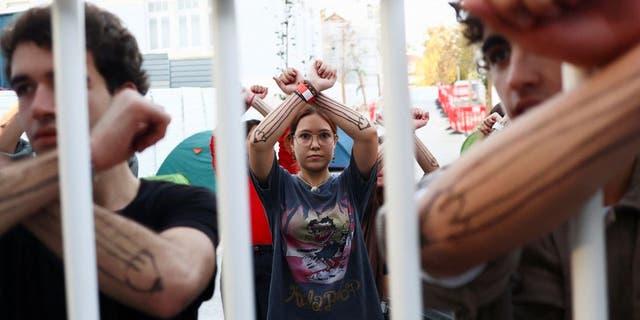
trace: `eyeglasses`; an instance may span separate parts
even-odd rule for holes
[[[325,146],[333,143],[334,134],[327,132],[322,132],[318,134],[313,134],[304,132],[295,136],[295,140],[298,144],[307,146],[311,144],[314,136],[317,136],[318,144]]]

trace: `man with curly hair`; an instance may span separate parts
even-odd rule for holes
[[[583,1],[465,0],[457,14],[466,26],[465,35],[471,43],[479,43],[483,58],[479,65],[490,73],[507,114],[514,120],[511,125],[471,151],[430,183],[419,200],[422,264],[427,282],[424,293],[425,306],[454,309],[461,318],[504,319],[572,319],[572,306],[567,222],[596,190],[603,189],[606,211],[609,314],[610,319],[640,319],[640,281],[640,270],[635,264],[640,258],[636,245],[640,240],[638,228],[640,213],[640,125],[640,85],[635,81],[640,50],[634,47],[640,38],[640,1],[619,1],[614,6],[603,0]],[[595,71],[585,83],[570,93],[560,96],[561,86],[560,63],[563,59]]]
[[[99,288],[100,312],[102,319],[151,319],[155,318],[196,319],[199,305],[211,297],[214,288],[215,254],[217,235],[215,197],[206,189],[136,179],[126,163],[134,152],[143,150],[163,137],[170,117],[142,96],[148,89],[147,76],[141,68],[142,58],[135,39],[115,15],[87,3],[85,7],[86,45],[86,64],[93,185],[94,211],[86,213],[94,215]],[[55,83],[52,47],[50,7],[37,7],[26,11],[4,30],[1,41],[2,52],[6,60],[5,72],[18,97],[20,121],[37,157],[0,166],[0,264],[0,318],[5,319],[67,319],[65,295],[60,218],[56,116],[54,87],[65,84]]]

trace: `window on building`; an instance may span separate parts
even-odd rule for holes
[[[147,7],[149,14],[149,48],[153,50],[170,48],[170,28],[169,11],[168,0],[152,0],[147,3]]]
[[[171,49],[178,50],[200,48],[205,48],[211,46],[210,31],[210,25],[212,10],[208,0],[147,0],[149,39],[149,50],[156,50]]]

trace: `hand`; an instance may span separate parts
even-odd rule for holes
[[[308,79],[315,88],[320,92],[330,88],[334,85],[337,79],[337,74],[336,69],[325,63],[320,60],[316,60],[312,65],[309,71],[308,75]]]
[[[518,43],[524,48],[555,59],[567,61],[586,67],[602,65],[615,58],[638,42],[640,38],[640,24],[637,19],[640,15],[640,0],[620,0],[613,2],[605,0],[558,0],[540,1],[518,0],[464,0],[463,8],[481,19],[491,28]]]
[[[245,87],[242,88],[242,92],[244,99],[246,108],[248,109],[251,105],[255,97],[262,99],[264,99],[268,93],[268,88],[263,86],[257,85],[252,85],[249,89],[248,91]]]
[[[97,172],[111,167],[126,160],[135,152],[139,152],[154,144],[164,137],[170,118],[160,107],[152,103],[135,91],[130,89],[125,89],[114,96],[110,105],[107,110],[91,131],[91,144],[93,169]]]
[[[502,119],[502,118],[499,114],[495,112],[483,119],[479,126],[477,130],[485,137],[489,136],[494,130],[493,127],[494,124]]]
[[[412,108],[411,111],[413,122],[414,130],[416,130],[420,128],[425,126],[428,122],[430,118],[429,112],[421,109],[419,108]]]
[[[411,108],[411,114],[414,131],[424,126],[428,123],[430,117],[428,111],[425,111],[419,108]],[[376,113],[376,117],[375,121],[380,125],[384,125],[384,119],[381,113]]]
[[[284,71],[281,75],[277,77],[272,77],[280,89],[287,95],[289,95],[296,91],[297,87],[297,84],[303,82],[304,78],[301,72],[294,68],[289,68]]]

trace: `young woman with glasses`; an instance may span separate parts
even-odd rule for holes
[[[320,92],[333,86],[336,79],[335,70],[317,60],[309,72],[307,82],[296,69],[289,69],[275,80],[288,97],[279,108],[269,114],[254,131],[250,140],[249,159],[254,185],[263,202],[274,240],[274,255],[268,314],[268,319],[382,319],[378,295],[369,263],[360,225],[369,195],[376,183],[377,132],[365,117],[325,96]],[[340,174],[332,177],[328,168],[333,156],[338,137],[336,125],[341,127],[354,141],[350,165]],[[301,171],[293,176],[278,165],[273,148],[278,138],[290,126],[290,142]]]

